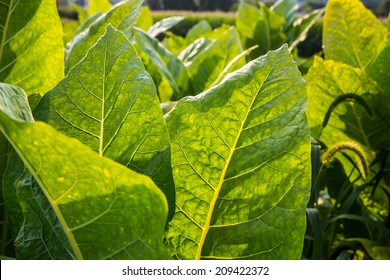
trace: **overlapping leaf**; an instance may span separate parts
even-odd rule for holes
[[[169,226],[167,238],[172,251],[178,258],[193,259],[300,259],[305,229],[305,210],[310,188],[310,138],[305,114],[306,102],[306,93],[305,84],[296,66],[287,50],[287,45],[256,60],[228,76],[221,84],[197,96],[181,99],[166,117],[171,139],[173,172],[176,186],[176,213]]]
[[[0,5],[0,82],[8,83],[22,88],[29,94],[33,92],[38,92],[43,94],[57,84],[57,82],[63,78],[64,72],[64,61],[62,35],[62,29],[55,2],[51,0],[3,0]]]
[[[62,135],[46,124],[23,122],[14,112],[18,112],[21,107],[28,106],[26,100],[18,99],[17,104],[10,102],[0,108],[0,128],[38,182],[55,213],[56,218],[48,214],[52,213],[49,208],[35,209],[43,212],[47,220],[58,218],[57,226],[63,228],[65,240],[69,242],[75,257],[81,259],[129,259],[156,259],[169,257],[161,240],[164,229],[167,212],[166,200],[163,194],[149,178],[128,169],[108,159],[103,158],[78,141]],[[34,248],[38,251],[49,253],[61,251],[63,247],[53,243],[51,233],[58,232],[41,226],[32,219],[27,219],[32,223],[24,226],[25,231],[21,231],[22,238],[26,241],[31,241],[36,238],[41,238],[49,241],[40,243],[43,246],[55,245],[51,249]],[[27,194],[35,189],[27,188],[18,193],[22,201],[27,198],[37,199],[36,207],[49,206],[49,203],[41,204],[40,194]],[[30,175],[22,178],[26,187],[32,179]],[[12,93],[7,95],[8,101],[12,101],[14,97]],[[36,214],[30,212],[31,217]]]
[[[161,102],[180,99],[184,96],[189,95],[190,91],[190,81],[186,70],[182,62],[155,39],[146,33],[139,29],[135,29],[135,39],[137,43],[137,47],[146,55],[146,58],[150,60],[149,63],[146,63],[149,71],[149,65],[154,65],[157,76],[159,75],[167,81],[172,90],[172,94],[159,93]],[[157,77],[151,72],[154,80],[157,81]]]
[[[106,13],[102,15],[98,18],[83,32],[76,36],[68,46],[65,55],[65,68],[66,72],[80,61],[86,54],[89,48],[93,46],[96,42],[104,33],[108,24],[110,24],[124,33],[129,39],[132,33],[132,27],[136,24],[136,20],[140,12],[141,5],[143,1],[141,0],[128,0],[121,2],[114,6]]]
[[[389,116],[382,116],[380,112],[385,112],[382,107],[385,106],[384,97],[376,83],[365,74],[362,70],[340,63],[329,60],[325,61],[318,57],[316,57],[307,77],[308,84],[309,98],[308,118],[313,136],[318,138],[321,134],[320,140],[329,145],[333,144],[339,141],[343,141],[348,137],[357,141],[372,150],[377,151],[390,145],[390,128],[385,121]],[[322,124],[325,117],[333,102],[339,97],[348,93],[352,93],[363,98],[372,112],[371,113],[357,101],[349,100],[336,106],[330,116],[329,122],[322,132]]]
[[[245,48],[249,48],[255,45],[259,45],[259,47],[251,56],[252,59],[264,54],[268,51],[279,47],[286,41],[286,37],[283,31],[283,28],[285,24],[285,19],[274,11],[262,4],[260,9],[250,4],[243,2],[239,5],[236,23],[237,29],[242,36],[243,44]]]
[[[372,12],[365,8],[362,2],[358,0],[330,0],[326,7],[324,22],[323,38],[325,57],[329,59],[347,64],[357,68],[365,69],[372,61],[376,55],[378,46],[386,35],[386,29],[380,20],[376,18]]]
[[[163,233],[167,211],[167,205],[163,194],[148,177],[134,172],[108,159],[100,157],[94,152],[78,141],[62,135],[49,126],[43,123],[22,123],[14,121],[1,111],[0,116],[0,127],[39,183],[54,210],[67,236],[76,257],[81,259],[156,259],[168,257],[161,239]]]
[[[145,70],[133,47],[124,35],[109,25],[107,31],[97,43],[89,51],[85,58],[71,70],[65,79],[57,86],[43,97],[36,111],[36,119],[45,121],[67,135],[76,138],[94,150],[101,156],[106,156],[136,171],[150,176],[163,191],[166,195],[173,213],[174,193],[170,162],[169,139],[168,135],[153,82]]]
[[[9,152],[8,164],[4,174],[3,183],[3,194],[5,207],[7,215],[7,222],[10,227],[10,231],[15,248],[16,258],[21,259],[70,259],[74,257],[68,241],[64,232],[50,204],[37,183],[25,166],[23,162],[13,149]],[[33,122],[32,114],[29,107],[24,91],[19,88],[4,84],[0,84],[0,110],[6,113],[16,120],[24,122]],[[6,240],[4,235],[1,240]],[[5,230],[2,234],[6,234]]]
[[[208,89],[218,78],[228,64],[243,51],[238,33],[234,27],[226,28],[222,26],[219,30],[215,30],[213,36],[207,46],[199,51],[190,59],[187,58],[185,65],[191,78],[194,94],[198,94]],[[232,71],[236,70],[245,64],[245,57],[241,57],[231,70]]]

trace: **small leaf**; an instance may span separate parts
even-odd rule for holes
[[[173,95],[170,99],[166,98],[161,98],[163,94],[159,93],[160,101],[163,102],[179,99],[190,94],[190,83],[187,71],[183,64],[176,56],[171,53],[161,44],[157,40],[146,33],[139,29],[135,28],[135,39],[137,43],[136,47],[140,49],[140,52],[144,53],[149,61],[146,65],[148,70],[148,64],[153,64],[156,68],[158,72],[169,84],[173,91]]]
[[[170,223],[167,238],[170,248],[176,257],[186,259],[297,259],[301,257],[306,222],[305,213],[310,191],[310,155],[311,147],[308,127],[305,114],[306,102],[306,86],[285,45],[280,49],[255,60],[228,76],[222,83],[199,95],[181,99],[166,116],[171,139],[173,172],[176,188],[176,214]]]
[[[238,33],[234,27],[222,27],[218,30],[215,30],[210,42],[205,48],[201,49],[197,53],[193,54],[191,60],[187,60],[185,64],[191,79],[194,91],[194,95],[198,94],[208,89],[219,77],[229,63],[242,53],[243,51]],[[239,57],[237,61],[228,70],[232,72],[242,67],[245,63],[245,57]]]
[[[167,31],[180,22],[184,19],[184,17],[178,16],[175,16],[171,17],[165,18],[151,26],[147,32],[147,34],[151,37],[158,37],[156,36]]]

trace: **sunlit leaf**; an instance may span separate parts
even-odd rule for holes
[[[53,87],[57,82],[63,78],[64,72],[64,62],[62,34],[62,27],[58,14],[55,1],[49,0],[3,0],[0,5],[0,82],[11,84],[23,88],[29,94],[36,92],[43,94]]]
[[[378,46],[385,36],[386,32],[386,28],[382,23],[370,10],[366,9],[360,0],[330,0],[326,7],[324,22],[323,38],[324,50],[326,59],[330,59],[363,69],[365,69],[376,56]]]
[[[184,98],[166,116],[171,139],[173,172],[176,186],[176,213],[169,226],[167,237],[171,250],[178,258],[191,259],[300,259],[302,250],[304,233],[306,228],[305,211],[310,191],[310,138],[305,114],[306,102],[306,85],[285,46],[280,49],[257,59],[230,75],[219,85],[197,96]]]
[[[85,58],[73,68],[69,72],[66,78],[57,86],[43,97],[35,113],[37,120],[43,120],[65,134],[78,139],[102,156],[108,157],[136,171],[150,176],[166,195],[173,213],[174,203],[174,191],[170,163],[169,139],[156,91],[152,80],[145,70],[133,47],[123,34],[109,25],[106,32],[98,42],[89,51]]]
[[[165,250],[161,237],[163,233],[167,211],[166,201],[161,191],[146,176],[138,174],[108,159],[103,158],[76,140],[66,137],[44,123],[23,123],[12,120],[1,110],[0,115],[0,128],[26,164],[40,185],[54,210],[66,234],[77,259],[157,259],[170,257]]]
[[[127,0],[122,2],[121,2],[114,6],[106,13],[97,18],[88,28],[77,36],[68,44],[65,54],[65,67],[66,73],[85,56],[89,48],[93,46],[104,33],[109,24],[123,32],[129,39],[132,33],[132,29],[140,12],[141,4],[144,0]]]

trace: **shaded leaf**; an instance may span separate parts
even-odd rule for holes
[[[171,139],[173,171],[176,188],[176,213],[169,226],[167,237],[171,250],[177,258],[193,259],[299,259],[301,255],[306,224],[305,213],[310,191],[310,138],[305,115],[306,101],[306,91],[305,84],[285,45],[282,48],[257,59],[226,77],[222,83],[197,96],[184,98],[166,116]]]
[[[78,141],[62,135],[49,126],[43,123],[22,123],[14,121],[1,111],[0,116],[0,128],[26,164],[38,182],[56,213],[67,236],[77,259],[155,259],[168,257],[161,239],[164,228],[167,210],[167,206],[164,196],[151,180],[145,176],[136,173],[106,158],[102,158]]]
[[[314,63],[307,75],[309,98],[308,118],[311,127],[312,136],[317,137],[328,146],[337,142],[344,141],[351,139],[357,141],[373,151],[377,151],[390,145],[390,128],[385,120],[390,116],[382,116],[377,112],[387,112],[381,109],[385,104],[383,95],[380,91],[375,82],[366,75],[362,70],[340,63],[329,60],[325,61],[318,57],[315,57]],[[327,125],[323,130],[321,125],[323,119],[332,103],[340,96],[347,93],[352,93],[363,98],[375,114],[371,117],[364,107],[354,102],[344,102],[340,104],[334,109]]]
[[[8,218],[7,221],[10,226],[10,231],[13,236],[15,246],[16,256],[19,259],[70,259],[74,257],[71,251],[69,243],[59,222],[47,199],[31,174],[26,168],[24,163],[13,149],[9,153],[9,163],[4,173],[3,184],[3,196]],[[30,122],[34,122],[24,91],[19,88],[4,84],[0,84],[0,110],[6,113],[15,120]],[[30,95],[29,99],[33,97],[35,95]]]
[[[288,39],[290,43],[289,46],[290,44],[289,50],[292,51],[298,44],[299,43],[305,40],[308,33],[310,29],[315,23],[323,14],[324,13],[324,9],[317,9],[301,17],[294,22],[294,27],[288,35]]]
[[[36,119],[45,121],[64,134],[78,139],[102,156],[110,158],[136,171],[151,177],[166,195],[173,213],[174,203],[174,192],[170,161],[169,138],[154,85],[152,80],[145,70],[133,47],[123,34],[109,25],[106,32],[97,43],[91,48],[86,56],[73,68],[69,72],[66,78],[44,96],[35,112]]]
[[[239,36],[234,27],[226,28],[222,27],[220,30],[216,30],[214,36],[215,36],[205,48],[201,48],[191,59],[186,61],[185,65],[188,70],[192,83],[194,92],[195,95],[207,89],[218,79],[225,68],[236,57],[240,55],[243,51],[240,41]],[[231,73],[245,64],[245,58],[240,56],[237,61],[230,69]]]
[[[64,76],[62,29],[61,23],[58,14],[55,1],[49,0],[5,0],[0,3],[0,82],[11,84],[23,88],[29,94],[33,92],[38,92],[43,94],[53,87]]]
[[[176,56],[171,53],[161,44],[157,40],[141,30],[136,28],[135,31],[135,39],[137,43],[137,47],[144,53],[149,61],[145,63],[148,70],[149,70],[149,64],[153,64],[156,68],[157,72],[168,82],[173,91],[173,96],[171,97],[162,98],[163,94],[159,93],[160,101],[163,102],[180,99],[180,98],[189,94],[190,83],[187,72],[183,64]],[[152,76],[156,82],[157,79],[152,74]]]

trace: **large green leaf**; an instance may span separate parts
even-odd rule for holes
[[[162,239],[167,211],[167,205],[163,194],[148,177],[134,172],[111,160],[100,156],[78,141],[62,135],[46,124],[42,123],[23,123],[12,120],[1,110],[0,115],[0,128],[9,141],[14,147],[39,183],[55,212],[66,234],[77,259],[155,259],[168,258]]]
[[[330,60],[325,61],[316,56],[313,65],[310,69],[307,76],[309,97],[308,117],[312,135],[320,140],[329,146],[340,141],[344,141],[348,139],[352,139],[359,142],[371,150],[376,151],[390,146],[390,126],[386,123],[390,116],[389,111],[384,110],[383,106],[386,106],[383,95],[375,82],[366,74],[361,70],[341,63]],[[351,93],[361,97],[370,109],[368,112],[364,105],[359,103],[360,99],[354,102],[351,98],[335,106],[330,116],[329,121],[325,128],[322,128],[322,124],[326,115],[332,104],[338,97]]]
[[[146,33],[139,29],[135,28],[135,39],[137,43],[137,46],[144,55],[144,57],[149,61],[144,61],[148,70],[149,70],[150,65],[153,65],[160,76],[167,81],[172,89],[172,96],[167,96],[167,94],[159,92],[161,102],[180,99],[182,97],[190,94],[190,83],[186,69],[181,61],[176,56],[171,53],[161,44],[157,40]],[[153,73],[151,72],[153,78],[156,82],[157,79]]]
[[[127,0],[122,2],[121,2],[114,6],[106,13],[102,15],[91,24],[86,30],[75,37],[68,45],[65,54],[65,68],[66,72],[80,61],[86,54],[89,48],[93,46],[96,42],[104,33],[109,23],[124,33],[129,39],[131,36],[133,27],[136,23],[136,20],[140,12],[141,4],[144,0]]]
[[[67,77],[43,97],[35,112],[36,120],[43,120],[68,136],[76,138],[94,150],[101,156],[106,156],[136,171],[150,176],[163,191],[169,202],[172,215],[174,210],[174,190],[170,162],[169,137],[153,82],[145,70],[133,47],[123,34],[109,25],[106,32],[96,44],[89,51],[84,59],[68,72]]]
[[[191,78],[194,94],[200,93],[209,88],[218,78],[228,64],[238,55],[243,51],[238,33],[234,27],[224,28],[223,26],[220,30],[216,30],[214,36],[209,44],[194,55],[192,59],[186,61],[185,65]],[[232,71],[236,70],[245,64],[245,58],[241,57],[231,70]]]
[[[220,84],[197,96],[181,99],[166,116],[171,139],[173,172],[176,186],[176,213],[169,226],[167,238],[172,251],[178,258],[193,259],[300,259],[302,251],[304,234],[306,226],[305,212],[310,190],[310,153],[311,147],[308,127],[305,114],[306,102],[306,85],[285,45],[281,48],[257,59],[230,75]]]
[[[7,221],[10,226],[10,231],[15,248],[17,258],[22,259],[68,259],[74,257],[68,240],[58,220],[47,199],[37,183],[25,166],[23,162],[14,150],[9,153],[8,164],[4,174],[2,189],[7,217]],[[10,116],[18,121],[33,122],[32,114],[25,94],[23,90],[19,88],[5,84],[0,84],[0,110],[5,112]],[[5,236],[1,237],[6,241]]]
[[[363,69],[369,65],[376,56],[378,46],[386,34],[386,29],[382,22],[358,0],[330,0],[326,6],[323,35],[324,50],[326,59],[330,59]]]
[[[0,5],[0,82],[8,83],[21,87],[29,94],[33,92],[38,92],[43,94],[55,85],[63,78],[64,72],[64,61],[61,23],[58,14],[55,1],[49,0],[3,0]]]

